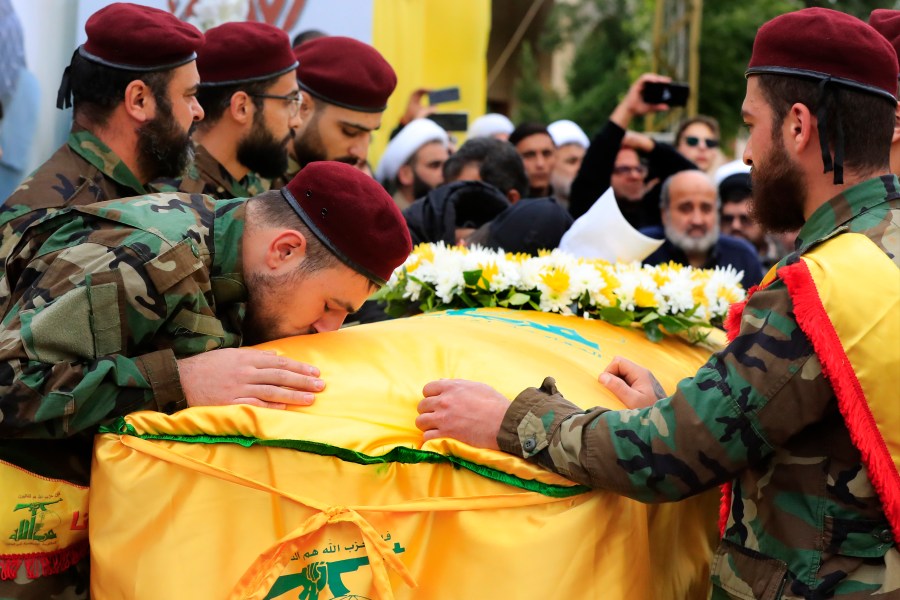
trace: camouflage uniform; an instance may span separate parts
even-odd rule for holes
[[[70,134],[67,142],[19,186],[15,192],[0,206],[0,275],[2,275],[3,264],[24,230],[40,218],[61,208],[144,194],[148,191],[116,154],[94,135],[82,128],[76,126]]]
[[[201,193],[219,199],[245,198],[259,195],[270,189],[271,182],[261,177],[254,172],[250,172],[240,180],[236,180],[219,161],[214,158],[204,146],[196,143],[194,159],[183,178],[163,178],[153,181],[151,185],[154,191],[163,192]]]
[[[111,418],[146,409],[170,413],[186,407],[175,360],[214,349],[240,346],[246,294],[241,273],[240,251],[246,200],[217,201],[201,195],[159,194],[74,208],[48,218],[28,230],[9,259],[6,277],[0,280],[0,297],[6,296],[0,330],[0,437],[14,442],[0,446],[0,458],[4,458],[6,446],[15,446],[25,439],[58,440],[92,434],[96,425]],[[57,442],[42,441],[45,457],[23,466],[41,473],[41,464],[52,454]],[[81,456],[85,474],[91,458],[89,454]],[[60,464],[60,454],[55,454],[53,464]]]
[[[725,532],[712,566],[712,598],[770,599],[783,598],[900,598],[900,557],[883,509],[838,409],[836,398],[810,342],[798,327],[784,282],[778,280],[752,296],[745,309],[738,336],[725,350],[713,355],[694,377],[681,381],[674,395],[645,409],[616,411],[599,408],[584,411],[565,400],[549,377],[540,388],[522,391],[506,413],[497,441],[503,450],[533,460],[576,481],[647,502],[674,501],[731,481],[734,490]],[[892,175],[859,184],[821,206],[801,229],[796,253],[780,261],[781,266],[797,260],[799,255],[832,236],[848,231],[866,234],[900,267],[900,182]]]
[[[28,229],[9,258],[7,275],[0,280],[0,299],[3,303],[0,330],[0,458],[47,477],[58,477],[84,485],[88,482],[93,436],[97,423],[144,408],[170,413],[186,407],[175,360],[213,349],[240,346],[246,296],[239,260],[246,204],[244,199],[219,201],[201,195],[161,194],[123,201],[117,200],[59,211]],[[84,598],[70,582],[75,578],[83,585],[86,564],[75,569],[18,586],[9,581],[0,583],[0,598]]]

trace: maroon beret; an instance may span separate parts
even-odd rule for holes
[[[198,51],[197,65],[203,86],[227,85],[264,80],[276,77],[295,69],[298,64],[291,47],[290,40],[286,32],[274,26],[259,22],[230,22],[208,30],[205,35],[206,41],[203,47]]]
[[[893,46],[898,57],[898,64],[900,64],[900,10],[881,9],[877,9],[872,11],[869,18],[869,24],[880,33]]]
[[[85,26],[87,41],[77,50],[84,58],[109,67],[137,71],[158,71],[172,69],[196,59],[196,52],[203,44],[204,36],[198,29],[163,10],[127,3],[113,3],[99,10],[88,19]]]
[[[348,266],[377,284],[384,285],[394,270],[406,260],[412,249],[410,236],[405,220],[391,196],[370,176],[348,164],[332,161],[322,161],[307,164],[280,192],[307,226],[330,251]]]
[[[299,87],[314,96],[329,103],[360,112],[381,112],[386,109],[387,101],[397,84],[397,77],[392,67],[376,49],[369,45],[349,37],[327,36],[307,41],[293,49],[298,61],[297,75]]]
[[[766,23],[759,29],[754,42],[752,56],[745,75],[776,74],[806,77],[823,80],[881,96],[896,102],[898,67],[897,55],[892,46],[870,26],[853,16],[829,9],[815,7],[796,11],[779,16]]]

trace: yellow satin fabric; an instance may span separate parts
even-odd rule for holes
[[[900,472],[900,371],[900,272],[890,258],[862,234],[849,233],[836,236],[803,257],[815,283],[815,288],[860,386],[870,412],[893,461],[895,470]],[[852,282],[845,279],[851,272],[853,276]]]
[[[331,598],[348,592],[362,597],[447,599],[500,597],[704,599],[716,517],[716,495],[708,495],[671,505],[647,506],[610,493],[588,492],[560,499],[505,484],[448,464],[356,464],[333,457],[282,448],[149,440],[127,435],[103,434],[96,442],[91,495],[92,592],[96,598]],[[706,352],[675,339],[653,345],[641,333],[583,319],[531,312],[481,310],[433,314],[281,341],[263,346],[319,366],[328,385],[312,407],[279,411],[243,406],[186,410],[171,416],[146,411],[126,418],[138,434],[235,435],[271,440],[308,440],[378,457],[399,446],[459,457],[529,480],[571,488],[572,482],[510,455],[468,447],[451,439],[423,443],[414,422],[423,384],[439,377],[464,377],[490,383],[509,397],[553,374],[566,396],[583,405],[620,406],[595,378],[617,353],[651,366],[668,390],[705,360]]]

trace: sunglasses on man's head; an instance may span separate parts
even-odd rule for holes
[[[707,138],[702,138],[695,136],[686,136],[684,139],[686,144],[690,147],[697,147],[702,140],[705,147],[711,149],[717,148],[719,146],[719,142],[717,139]]]

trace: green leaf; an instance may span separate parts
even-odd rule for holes
[[[688,328],[692,325],[690,321],[682,318],[671,316],[660,316],[660,323],[669,333],[678,333]]]
[[[663,334],[659,327],[658,321],[652,321],[644,325],[644,330],[646,335],[649,340],[656,343],[660,342],[663,338]]]
[[[506,302],[510,305],[515,306],[521,306],[525,304],[531,300],[531,297],[529,295],[519,292],[515,292],[508,298]]]
[[[600,309],[600,318],[605,321],[618,325],[626,326],[631,324],[633,317],[623,310],[615,307],[605,307]]]
[[[484,307],[496,307],[497,303],[496,299],[493,295],[489,294],[476,294],[475,299]]]
[[[475,286],[478,282],[482,274],[482,269],[476,270],[463,272],[464,280],[467,286]]]
[[[650,312],[638,321],[642,325],[661,318],[659,314],[654,312]]]

